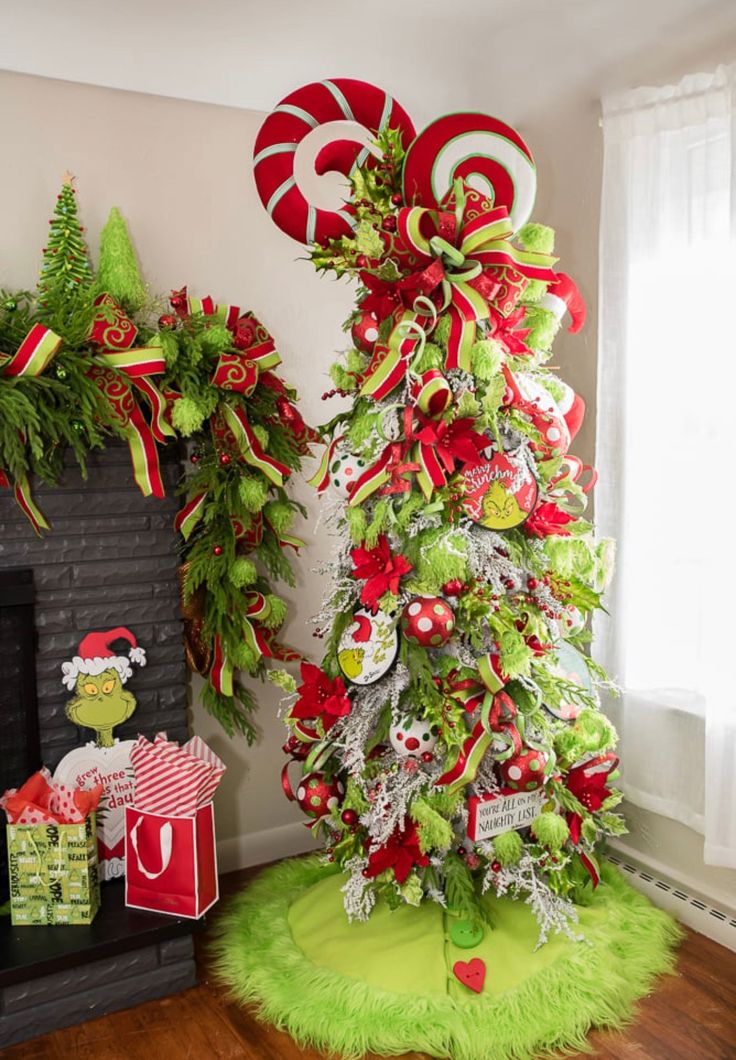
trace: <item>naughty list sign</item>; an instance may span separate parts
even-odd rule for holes
[[[482,841],[509,830],[514,830],[529,826],[541,810],[545,797],[543,789],[528,792],[502,791],[496,794],[479,797],[471,797],[468,801],[468,827],[467,832],[469,839],[475,842]]]

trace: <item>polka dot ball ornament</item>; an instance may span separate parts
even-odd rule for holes
[[[310,818],[317,819],[327,815],[341,804],[345,791],[343,784],[338,778],[322,772],[311,772],[302,778],[296,793],[297,802],[303,812]]]
[[[498,766],[503,785],[515,791],[535,791],[543,785],[545,778],[545,768],[547,764],[547,757],[544,752],[535,749],[525,748],[520,753],[509,758]]]
[[[452,608],[440,596],[414,597],[404,608],[401,618],[401,627],[404,637],[411,643],[426,648],[438,648],[445,644],[451,637],[455,627],[455,617]]]
[[[329,468],[330,485],[335,492],[344,499],[350,496],[357,482],[368,466],[365,460],[360,457],[345,450],[339,450],[334,455]]]

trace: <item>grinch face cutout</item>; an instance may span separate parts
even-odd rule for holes
[[[495,453],[487,460],[465,470],[462,477],[464,494],[463,504],[467,513],[472,520],[489,529],[499,531],[512,529],[521,525],[526,520],[536,504],[538,490],[536,480],[530,470],[524,464],[513,462],[504,452]]]
[[[368,609],[359,609],[354,612],[352,621],[340,638],[337,655],[338,663],[345,678],[353,684],[362,685],[369,685],[379,680],[392,666],[398,652],[398,635],[394,621],[379,609],[374,616]]]
[[[62,664],[63,683],[74,696],[67,702],[66,713],[70,721],[94,732],[96,739],[69,752],[57,766],[53,779],[68,786],[89,789],[100,783],[104,789],[97,829],[100,874],[103,881],[124,875],[124,809],[134,800],[134,777],[130,756],[134,740],[120,741],[114,737],[114,729],[129,719],[136,708],[135,696],[123,687],[133,673],[132,663],[145,666],[146,656],[132,632],[122,626],[106,631],[87,634],[80,643],[78,656]],[[114,650],[113,644],[124,640],[128,645],[127,655]]]
[[[401,757],[421,758],[425,755],[431,755],[436,745],[438,738],[437,734],[428,722],[406,716],[390,726],[389,737],[392,748]]]
[[[109,668],[96,677],[80,674],[76,683],[76,697],[68,702],[66,708],[67,717],[77,725],[93,729],[96,735],[96,744],[101,747],[113,747],[113,729],[127,720],[135,710],[136,701],[133,695],[123,689],[119,672]]]

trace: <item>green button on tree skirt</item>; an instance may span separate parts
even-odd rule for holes
[[[7,825],[11,919],[14,926],[58,924],[90,924],[100,905],[95,814],[91,814],[82,824],[64,824]]]
[[[586,1050],[585,1036],[592,1027],[620,1027],[630,1019],[634,1002],[648,993],[656,976],[672,969],[672,949],[681,934],[675,922],[627,884],[616,870],[604,864],[602,881],[588,906],[579,907],[579,942],[558,934],[537,950],[538,924],[526,903],[487,895],[481,900],[488,923],[478,944],[470,948],[453,943],[453,917],[434,902],[392,910],[380,903],[367,922],[348,924],[343,905],[344,878],[335,868],[312,858],[286,862],[266,871],[234,900],[221,922],[216,946],[218,972],[239,1001],[255,1003],[262,1018],[289,1032],[298,1042],[345,1056],[358,1056],[368,1051],[391,1056],[414,1050],[455,1060],[521,1060],[557,1049]],[[452,970],[458,961],[468,964],[478,957],[486,967],[480,994],[461,983]]]

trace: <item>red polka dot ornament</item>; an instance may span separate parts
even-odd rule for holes
[[[441,597],[428,596],[413,598],[404,608],[401,618],[401,627],[403,635],[409,642],[425,648],[438,648],[445,644],[451,637],[455,627],[455,617],[452,608]]]

